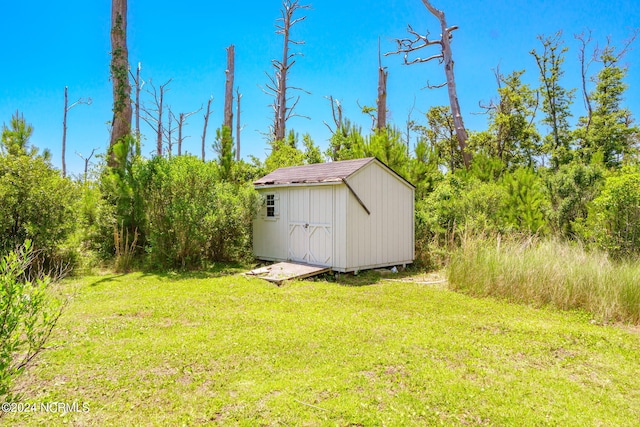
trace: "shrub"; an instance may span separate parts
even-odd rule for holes
[[[586,165],[579,163],[561,165],[558,170],[553,172],[549,171],[544,175],[545,187],[551,208],[549,218],[549,222],[554,232],[565,237],[575,238],[577,234],[576,226],[585,221],[588,215],[588,205],[599,194],[603,180],[603,169],[595,165]]]
[[[531,233],[535,234],[544,231],[546,224],[547,200],[542,191],[542,186],[540,180],[534,171],[529,168],[519,168],[514,171],[506,174],[502,179],[502,185],[505,189],[507,194],[505,206],[503,207],[502,214],[503,219],[510,228],[518,232]]]
[[[468,234],[482,234],[503,231],[506,225],[502,214],[507,195],[502,187],[492,182],[482,182],[474,178],[462,179],[459,175],[449,174],[427,198],[416,201],[416,252],[418,260],[432,267],[442,264],[446,259],[448,251],[459,244],[463,235]]]
[[[640,253],[640,172],[629,167],[620,172],[607,178],[602,191],[599,196],[594,199],[590,207],[587,223],[587,228],[583,230],[585,235],[591,239],[599,247],[607,251],[615,257],[637,257]]]
[[[141,173],[141,184],[143,189],[146,217],[144,233],[149,241],[147,247],[151,262],[155,267],[186,268],[202,266],[205,261],[237,260],[250,252],[251,243],[250,230],[257,197],[251,186],[220,182],[218,175],[217,165],[213,163],[205,163],[193,156],[180,156],[170,159],[156,158],[146,163]]]
[[[37,249],[40,258],[48,264],[65,263],[70,261],[61,249],[65,241],[76,229],[78,187],[68,179],[61,177],[45,158],[39,156],[15,155],[0,155],[0,255],[7,253],[28,239],[32,241],[33,247]]]
[[[52,297],[49,292],[51,280],[47,277],[37,278],[29,278],[29,271],[35,255],[30,241],[26,241],[23,246],[0,258],[0,327],[0,401],[7,402],[17,399],[12,390],[13,382],[30,364],[43,348],[59,318],[63,306],[60,301]]]

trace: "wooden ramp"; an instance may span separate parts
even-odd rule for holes
[[[317,275],[331,271],[331,267],[317,266],[306,264],[287,262],[281,262],[253,270],[245,274],[248,276],[255,276],[280,285],[284,280],[298,279],[302,279]]]

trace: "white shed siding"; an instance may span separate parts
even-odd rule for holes
[[[409,185],[394,174],[387,172],[379,163],[373,162],[349,177],[348,181],[350,185],[371,213],[369,216],[353,195],[349,194],[347,213],[347,243],[348,259],[346,270],[409,263],[413,261],[413,190]]]
[[[334,236],[333,243],[334,247],[333,251],[334,255],[334,269],[346,270],[347,266],[348,241],[347,238],[347,203],[349,194],[346,185],[339,185],[334,187],[334,213],[333,211]]]
[[[266,207],[259,213],[254,222],[254,253],[257,258],[267,260],[295,260],[315,264],[330,265],[334,270],[344,272],[370,268],[412,263],[414,255],[414,188],[374,158],[346,177],[347,186],[340,180],[312,183],[277,183],[258,189],[261,195],[277,194],[279,211],[275,218],[266,217]],[[369,215],[362,204],[370,211]]]
[[[254,253],[256,257],[267,260],[282,260],[287,258],[287,243],[286,239],[287,233],[287,214],[286,209],[281,208],[288,206],[288,189],[276,188],[258,191],[263,197],[267,194],[276,194],[279,207],[278,215],[273,218],[266,218],[266,207],[263,206],[253,224],[253,239]]]

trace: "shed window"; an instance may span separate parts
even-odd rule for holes
[[[266,197],[266,210],[267,208],[266,216],[268,217],[272,217],[272,218],[276,216],[276,201],[275,194],[267,194]]]

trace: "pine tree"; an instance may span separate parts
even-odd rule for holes
[[[586,162],[600,162],[609,168],[618,168],[626,158],[633,154],[636,149],[635,145],[640,129],[633,125],[634,121],[630,110],[621,106],[627,86],[624,82],[627,72],[627,68],[620,65],[620,60],[626,51],[617,52],[614,46],[608,45],[599,52],[599,61],[603,64],[595,79],[596,85],[590,96],[594,106],[591,117],[581,117],[580,126],[575,133],[579,143],[581,155]]]
[[[571,134],[568,120],[571,115],[570,108],[573,102],[574,90],[568,90],[560,85],[560,81],[564,74],[562,67],[568,48],[562,46],[563,42],[561,39],[562,33],[558,32],[554,36],[546,37],[538,37],[543,46],[543,51],[540,55],[534,48],[530,53],[534,56],[540,72],[540,79],[541,86],[539,90],[542,97],[542,110],[545,114],[541,122],[548,126],[552,132],[544,138],[542,151],[551,156],[551,167],[556,170],[560,165],[568,163],[571,159]]]

